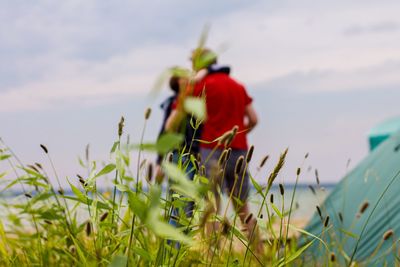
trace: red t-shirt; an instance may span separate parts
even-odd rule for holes
[[[232,142],[230,147],[237,149],[247,149],[246,129],[244,127],[244,123],[245,107],[252,102],[252,98],[248,96],[244,86],[232,79],[228,74],[222,73],[214,73],[208,75],[195,85],[193,93],[194,96],[201,96],[204,88],[206,98],[207,120],[204,122],[202,132],[201,139],[207,141],[212,141],[221,136],[226,132],[230,130],[236,125],[239,127],[238,132]],[[215,143],[207,144],[202,143],[200,147],[213,148],[217,145],[216,141]]]

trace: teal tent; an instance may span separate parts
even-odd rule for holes
[[[395,133],[400,131],[400,117],[396,117],[383,122],[374,127],[370,130],[368,134],[370,149],[371,150],[375,149],[379,144],[388,138]]]
[[[323,266],[328,266],[333,253],[336,262],[343,266],[349,265],[350,258],[364,266],[398,266],[400,262],[399,248],[400,224],[400,129],[388,125],[396,125],[395,121],[400,122],[399,118],[388,124],[382,124],[386,130],[395,129],[391,132],[381,131],[377,127],[369,134],[373,141],[372,151],[361,163],[342,179],[320,207],[321,216],[316,211],[305,230],[321,238],[325,243],[315,240],[310,248],[304,253],[304,257],[315,264]],[[299,240],[301,246],[312,239],[310,236],[304,235]],[[375,141],[379,135],[382,139],[379,146]]]

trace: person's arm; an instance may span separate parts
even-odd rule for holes
[[[257,115],[251,103],[245,107],[245,117],[247,120],[245,126],[245,127],[249,133],[256,125],[257,125],[258,121]]]
[[[177,123],[178,117],[178,112],[175,108],[174,110],[172,110],[169,116],[166,121],[165,127],[165,131],[168,132],[172,132],[177,131],[176,125],[179,125],[179,123]]]

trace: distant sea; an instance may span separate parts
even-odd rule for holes
[[[299,219],[307,221],[309,220],[316,210],[316,206],[322,204],[327,196],[328,196],[335,186],[337,184],[331,183],[327,184],[313,185],[311,186],[307,184],[298,184],[296,189],[292,212],[291,218],[295,219]],[[270,202],[270,195],[273,194],[274,196],[274,203],[280,210],[282,206],[282,196],[280,192],[279,186],[274,185],[271,189],[267,197],[266,201]],[[294,190],[294,184],[285,184],[284,191],[284,202],[285,210],[289,210],[292,197]],[[261,196],[258,194],[256,194],[256,190],[253,188],[251,192],[249,200],[251,204],[251,209],[253,213],[257,213],[261,201]]]

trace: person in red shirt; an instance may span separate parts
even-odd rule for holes
[[[248,150],[247,135],[257,124],[257,116],[252,104],[252,99],[248,94],[244,86],[229,76],[230,70],[228,67],[222,67],[217,65],[217,59],[215,53],[207,49],[198,49],[193,52],[192,56],[193,70],[199,73],[208,70],[202,79],[196,82],[190,93],[196,97],[205,96],[207,117],[202,126],[200,149],[201,157],[206,168],[207,176],[211,175],[211,169],[216,165],[225,149],[230,148],[231,150],[229,158],[226,161],[222,186],[232,198],[235,210],[238,214],[242,222],[251,232],[256,222],[254,217],[245,223],[245,219],[249,217],[250,213],[247,201],[249,189],[249,179],[247,171],[243,163],[239,173],[235,173],[235,167],[238,160],[242,155],[245,159]],[[179,112],[173,111],[167,121],[166,128],[172,131],[177,119],[179,122]],[[229,142],[221,142],[221,137],[225,136],[233,130],[236,133]]]

